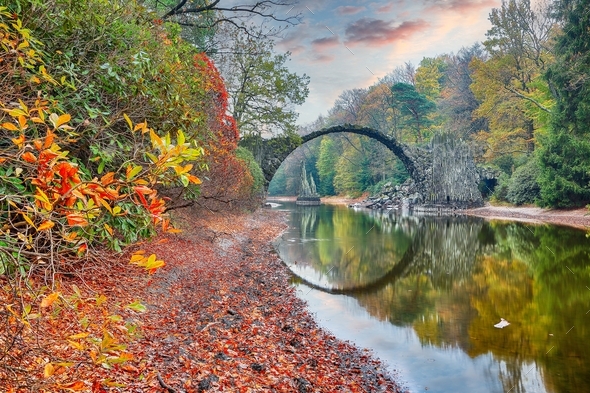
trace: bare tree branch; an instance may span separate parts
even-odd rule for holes
[[[269,0],[265,0],[257,1],[251,4],[244,4],[231,7],[224,7],[219,4],[222,0],[216,0],[206,5],[194,7],[187,6],[188,0],[179,0],[178,4],[163,15],[162,19],[168,19],[174,16],[189,15],[197,15],[202,13],[211,11],[221,13],[223,16],[214,22],[211,27],[221,22],[229,22],[237,26],[236,20],[240,20],[247,17],[258,16],[268,20],[286,23],[290,25],[296,25],[300,22],[301,14],[299,13],[292,15],[286,12],[284,17],[278,16],[275,8],[295,5],[296,2],[288,0],[283,1]]]

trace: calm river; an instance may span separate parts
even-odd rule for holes
[[[290,229],[275,243],[279,254],[295,275],[293,282],[300,297],[306,300],[319,323],[338,337],[374,351],[412,392],[422,392],[577,393],[590,391],[590,240],[583,231],[556,226],[487,221],[469,217],[428,217],[348,209],[342,206],[301,207],[283,202],[278,208],[290,211]],[[494,327],[503,318],[511,324],[502,329]]]

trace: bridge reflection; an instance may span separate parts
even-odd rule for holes
[[[356,300],[350,303],[362,308],[373,318],[404,329],[424,347],[448,351],[449,361],[458,362],[457,349],[467,355],[466,368],[476,366],[485,360],[488,373],[482,381],[498,387],[495,391],[530,391],[533,382],[535,392],[585,391],[590,370],[590,329],[586,329],[590,299],[590,247],[584,231],[552,226],[534,226],[517,223],[488,222],[470,217],[428,217],[395,215],[384,212],[361,212],[323,207],[321,209],[292,211],[291,227],[277,246],[279,253],[297,276],[295,280],[325,293],[347,295]],[[493,327],[503,317],[512,323],[509,327],[501,330]],[[443,366],[435,372],[446,375]],[[319,298],[328,299],[324,293]]]

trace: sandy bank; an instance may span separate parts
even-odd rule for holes
[[[496,220],[517,221],[535,223],[539,224],[546,223],[568,226],[584,229],[590,229],[590,211],[586,209],[572,209],[564,210],[544,209],[536,207],[517,207],[495,206],[488,205],[480,208],[465,210],[462,214],[481,217]]]

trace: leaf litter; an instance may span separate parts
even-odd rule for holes
[[[368,351],[338,339],[318,326],[289,282],[290,273],[273,250],[271,242],[286,226],[284,217],[277,211],[260,210],[252,214],[214,214],[208,211],[183,209],[174,219],[183,232],[178,234],[163,233],[151,241],[138,246],[148,255],[154,254],[166,264],[150,276],[129,261],[134,250],[71,278],[63,278],[60,291],[45,296],[43,306],[46,314],[60,306],[60,318],[39,318],[37,322],[42,336],[24,336],[18,348],[18,367],[0,371],[0,392],[63,392],[82,391],[95,393],[116,392],[168,393],[217,392],[399,392],[406,391],[396,383],[383,364]]]

